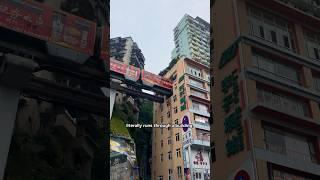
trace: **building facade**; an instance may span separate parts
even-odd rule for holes
[[[118,37],[110,39],[110,57],[123,62],[126,64],[132,65],[139,68],[144,68],[145,60],[144,56],[143,55],[136,42],[133,41],[131,37],[121,38],[122,37]]]
[[[213,70],[211,75],[214,79],[211,95],[214,119],[211,125],[212,132],[211,136],[212,146],[211,173],[213,179],[234,179],[238,178],[247,179],[306,179],[310,180],[320,179],[320,144],[319,121],[320,113],[319,106],[320,98],[319,94],[320,50],[320,36],[319,1],[245,0],[217,0],[212,3],[212,26],[214,30],[214,42],[215,52],[211,66]]]
[[[199,17],[194,18],[186,14],[180,21],[174,30],[174,37],[175,47],[173,50],[171,55],[173,59],[177,57],[182,57],[182,56],[193,59],[202,63],[209,65],[210,55],[210,45],[209,47],[210,39],[210,30],[209,32],[210,27],[209,23]]]
[[[189,58],[181,58],[168,71],[163,77],[172,79],[174,84],[173,91],[173,95],[167,98],[163,104],[154,103],[154,124],[161,125],[164,127],[153,128],[152,157],[152,179],[157,180],[162,180],[167,179],[171,180],[176,179],[193,179],[210,180],[210,173],[209,175],[210,168],[209,160],[210,152],[210,143],[209,108],[210,101],[209,94],[210,90],[209,81],[209,67]],[[184,128],[180,125],[185,124]]]

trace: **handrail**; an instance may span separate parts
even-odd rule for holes
[[[256,66],[253,66],[253,68],[258,70],[259,71],[265,72],[272,75],[276,75],[275,76],[288,81],[291,82],[292,82],[301,86],[302,86],[302,82],[298,80],[299,81],[296,81],[292,79],[288,78],[276,73],[266,70]]]

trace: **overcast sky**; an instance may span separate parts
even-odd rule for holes
[[[111,22],[110,27],[110,37],[126,37],[131,36],[142,51],[146,60],[145,65],[146,70],[157,74],[162,70],[167,67],[171,59],[171,52],[174,47],[173,34],[173,30],[185,13],[194,17],[198,16],[209,22],[210,16],[210,0],[110,0],[110,18]]]

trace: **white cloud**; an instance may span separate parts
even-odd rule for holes
[[[146,59],[146,70],[156,73],[167,67],[171,59],[171,51],[174,47],[173,36],[173,30],[184,14],[188,14],[194,17],[198,16],[209,22],[210,12],[210,4],[209,0],[111,0],[110,4],[111,22],[110,29],[111,27],[111,37],[123,36],[121,37],[131,36],[138,44]]]

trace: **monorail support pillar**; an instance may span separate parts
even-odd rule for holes
[[[0,143],[1,141],[0,150],[0,179],[4,178],[5,169],[13,132],[18,106],[20,95],[21,90],[31,77],[33,69],[37,66],[32,60],[9,54],[3,56],[0,52]]]

